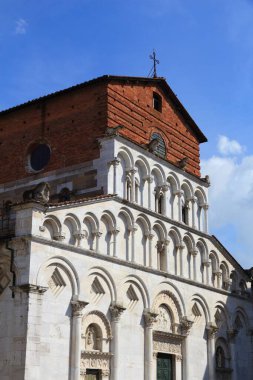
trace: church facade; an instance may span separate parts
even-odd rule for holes
[[[208,230],[208,199],[209,177],[200,175],[199,144],[207,141],[204,135],[163,78],[145,78],[104,76],[4,111],[0,112],[0,130],[2,134],[0,180],[0,378],[4,380],[135,380],[235,380],[241,378],[248,380],[253,378],[253,315],[250,271],[244,270],[219,241]]]

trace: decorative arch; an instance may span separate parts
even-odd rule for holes
[[[179,179],[175,173],[171,172],[170,171],[167,177],[167,182],[171,184],[173,191],[174,192],[178,191],[180,188],[180,183]]]
[[[83,316],[82,321],[82,331],[85,333],[89,325],[94,324],[99,326],[101,330],[103,339],[110,340],[112,339],[112,331],[110,323],[106,316],[100,311],[96,310],[88,313]]]
[[[78,275],[74,267],[71,262],[67,259],[62,257],[56,256],[49,259],[42,264],[39,268],[35,282],[37,286],[48,286],[46,281],[45,274],[47,267],[52,266],[56,266],[56,268],[59,268],[65,272],[65,273],[68,277],[70,281],[72,289],[72,296],[79,296],[80,290],[80,283]]]
[[[98,219],[94,213],[88,212],[85,214],[84,221],[85,223],[85,220],[88,220],[90,223],[92,227],[92,232],[96,232],[99,228],[99,223]]]
[[[112,303],[117,301],[117,289],[114,281],[112,276],[111,275],[106,269],[99,267],[93,267],[89,270],[88,275],[88,277],[93,276],[97,276],[102,278],[105,282],[109,290]]]
[[[243,323],[244,327],[247,329],[249,329],[249,318],[246,312],[243,307],[238,306],[235,311],[234,315],[234,319],[233,324],[235,328],[237,327],[236,325],[237,317],[239,317]]]
[[[133,224],[134,222],[134,218],[132,213],[128,208],[124,207],[122,207],[119,212],[118,216],[123,215],[124,215],[127,221],[129,226]]]
[[[47,234],[50,236],[46,236],[46,237],[57,240],[61,235],[62,227],[60,220],[54,215],[48,215],[44,218],[43,225],[41,231],[47,235]]]
[[[151,172],[152,173],[156,174],[161,182],[158,183],[160,184],[164,184],[166,182],[166,178],[165,173],[163,167],[159,164],[154,164],[154,165]]]
[[[124,285],[128,283],[131,284],[132,284],[137,287],[141,294],[144,308],[149,309],[150,307],[150,299],[147,287],[142,279],[135,275],[130,275],[126,277],[125,277],[121,283],[120,288],[119,286],[120,291],[119,296],[119,304],[123,304],[123,291]]]
[[[176,245],[180,245],[182,239],[181,234],[178,228],[174,227],[172,227],[169,231],[169,235],[174,243]]]
[[[184,300],[182,295],[180,291],[177,286],[169,281],[162,281],[156,288],[153,293],[152,297],[153,299],[153,304],[157,295],[158,295],[164,292],[168,292],[168,294],[173,294],[176,300],[177,299],[178,300],[182,314],[182,315],[186,315],[186,308]]]
[[[210,323],[211,321],[211,316],[209,307],[205,299],[202,295],[198,294],[194,294],[191,299],[190,305],[192,306],[195,302],[200,306],[203,311],[205,318],[206,324]],[[191,314],[191,311],[189,311],[189,314]]]
[[[124,161],[126,166],[126,170],[130,170],[134,165],[134,160],[131,152],[127,147],[121,146],[119,149],[118,154],[118,158],[123,158]]]
[[[177,299],[173,293],[167,290],[161,292],[156,296],[152,306],[152,310],[156,313],[158,314],[159,312],[159,307],[163,304],[167,306],[169,310],[170,310],[173,317],[173,323],[177,323],[179,324],[183,315],[181,309],[180,304]]]
[[[163,241],[167,239],[167,232],[166,227],[161,221],[157,220],[156,220],[153,225],[152,229],[156,232],[161,241]]]

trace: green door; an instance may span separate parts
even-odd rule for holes
[[[172,355],[162,354],[158,354],[157,359],[157,380],[173,380],[173,370]]]

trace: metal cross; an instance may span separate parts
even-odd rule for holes
[[[156,53],[154,49],[153,52],[150,56],[151,57],[149,58],[153,60],[153,78],[157,78],[157,76],[156,65],[160,63],[159,60],[156,59]]]

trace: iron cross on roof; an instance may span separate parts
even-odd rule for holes
[[[160,63],[158,59],[156,59],[156,53],[154,49],[153,52],[150,56],[150,59],[154,60],[153,61],[153,78],[157,78],[157,76],[156,65]]]

